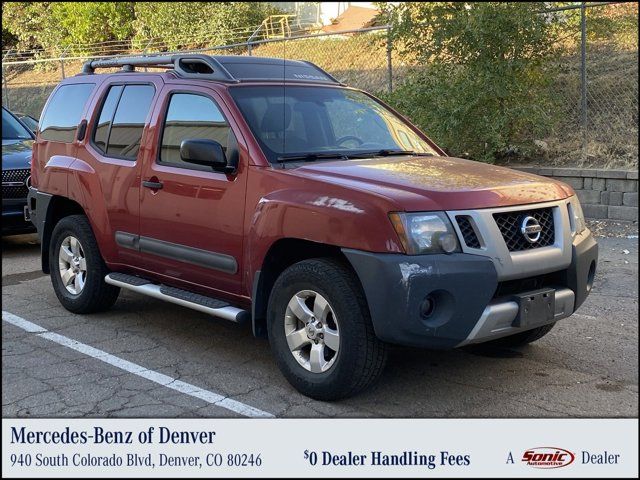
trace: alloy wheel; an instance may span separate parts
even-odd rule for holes
[[[337,319],[329,302],[320,294],[312,290],[304,290],[295,294],[288,303],[286,308],[284,326],[287,343],[292,354],[298,363],[309,372],[316,373],[323,373],[329,370],[336,361],[340,345],[339,330]]]
[[[79,240],[73,236],[68,236],[63,239],[59,253],[59,271],[62,282],[68,292],[74,295],[79,295],[82,291],[86,282],[87,269],[86,260],[83,248]]]

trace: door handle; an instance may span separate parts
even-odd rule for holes
[[[158,190],[163,188],[163,183],[159,181],[143,181],[141,186],[155,190]]]

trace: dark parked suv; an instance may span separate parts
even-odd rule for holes
[[[384,366],[388,343],[434,348],[453,348],[486,341],[519,346],[544,336],[558,320],[568,317],[584,302],[591,288],[597,263],[597,246],[584,221],[580,205],[571,187],[558,181],[485,164],[450,157],[400,114],[365,92],[345,86],[318,67],[307,62],[247,57],[190,55],[87,62],[81,74],[63,81],[52,93],[43,112],[35,145],[29,207],[42,243],[42,269],[49,274],[60,302],[71,312],[88,313],[110,308],[123,288],[236,322],[250,322],[256,336],[267,336],[282,373],[300,392],[318,399],[336,399],[356,393],[376,380]],[[96,74],[96,68],[123,67],[119,73]],[[136,67],[163,68],[159,73],[136,72]]]
[[[27,233],[36,231],[33,224],[25,219],[25,209],[27,202],[28,187],[27,182],[30,175],[30,171],[32,152],[32,146],[34,137],[31,131],[7,109],[2,106],[2,235]]]

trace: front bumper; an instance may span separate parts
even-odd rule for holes
[[[33,224],[25,219],[25,208],[27,205],[27,198],[19,199],[2,199],[2,235],[18,234],[35,232],[36,230]]]
[[[517,320],[519,307],[512,294],[500,294],[498,273],[490,257],[461,253],[453,254],[409,256],[401,254],[380,254],[348,249],[342,250],[358,275],[366,296],[375,332],[381,340],[391,343],[428,348],[448,349],[474,343],[479,343],[514,334],[568,317],[583,303],[590,291],[597,262],[597,245],[590,232],[586,231],[573,239],[571,263],[568,268],[551,273],[552,285],[544,285],[555,289],[555,311],[552,319],[536,321],[522,326]]]

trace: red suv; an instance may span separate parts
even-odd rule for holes
[[[598,248],[586,225],[573,188],[557,181],[486,164],[450,157],[400,114],[365,92],[347,87],[310,62],[235,56],[178,55],[87,62],[79,75],[65,80],[54,90],[45,106],[34,147],[29,209],[42,243],[42,264],[63,307],[77,314],[109,309],[123,288],[237,322],[250,322],[255,335],[268,337],[277,363],[288,381],[307,396],[327,400],[350,396],[372,383],[383,369],[388,343],[432,348],[451,348],[487,341],[519,346],[544,336],[558,320],[569,316],[583,303],[593,284]],[[121,67],[118,73],[95,74],[95,69]],[[151,72],[135,71],[139,67],[163,69]]]

